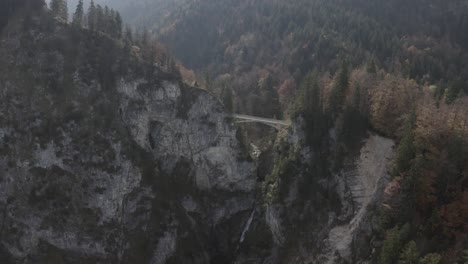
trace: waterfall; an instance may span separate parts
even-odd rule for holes
[[[240,242],[241,244],[244,240],[246,232],[248,231],[253,220],[255,212],[255,208],[254,208],[244,228],[240,238]]]

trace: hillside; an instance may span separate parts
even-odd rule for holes
[[[226,105],[233,104],[233,111],[268,117],[304,118],[303,130],[306,136],[306,143],[321,152],[321,159],[328,159],[331,163],[316,167],[309,177],[318,177],[329,169],[333,175],[346,168],[349,158],[369,130],[394,139],[398,142],[396,154],[389,169],[392,178],[383,200],[376,202],[376,210],[383,218],[379,232],[372,231],[369,239],[385,240],[375,261],[382,263],[395,263],[405,248],[417,255],[436,252],[442,255],[442,264],[458,261],[466,248],[467,183],[468,57],[468,4],[464,1],[442,1],[432,0],[404,1],[324,0],[304,1],[247,0],[233,1],[198,0],[181,2],[175,9],[165,9],[165,16],[151,16],[152,11],[139,10],[137,26],[144,26],[154,33],[185,66],[198,74],[200,84],[221,98]],[[265,178],[266,189],[274,193],[279,189],[288,188],[287,179],[298,172],[294,170],[276,176],[273,169]],[[282,161],[291,159],[282,151]],[[287,166],[276,160],[275,167]],[[335,135],[334,141],[327,138],[330,134]],[[416,250],[410,241],[416,241]]]
[[[394,74],[401,74],[422,84],[436,85],[441,98],[446,89],[449,102],[463,90],[467,93],[467,58],[468,37],[466,32],[468,8],[465,1],[396,1],[323,0],[305,1],[179,1],[172,8],[164,5],[164,1],[137,1],[132,7],[139,11],[128,12],[126,16],[130,20],[137,19],[136,26],[149,28],[163,42],[184,65],[196,71],[205,82],[205,86],[211,86],[212,78],[218,82],[218,87],[227,86],[235,91],[237,108],[242,111],[270,116],[279,115],[274,108],[264,113],[258,109],[265,107],[271,108],[271,102],[279,99],[283,111],[287,111],[290,102],[303,78],[313,69],[334,74],[342,59],[347,59],[353,68],[363,66],[372,62],[379,68]],[[260,86],[259,81],[269,78],[267,88]],[[271,96],[271,100],[261,101],[266,96]]]
[[[116,32],[85,29],[82,25],[65,23],[59,14],[47,9],[37,0],[38,6],[27,0],[10,9],[7,26],[2,29],[0,41],[0,263],[81,263],[208,263],[212,260],[227,258],[236,248],[239,238],[222,234],[239,233],[253,208],[255,183],[254,166],[238,137],[238,131],[217,99],[202,90],[183,84],[178,73],[159,59],[162,55],[154,50],[142,48],[139,52],[130,50],[128,40],[111,36]]]

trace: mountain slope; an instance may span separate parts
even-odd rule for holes
[[[268,116],[278,115],[275,110],[264,113],[259,109],[266,108],[270,104],[281,104],[283,112],[288,108],[300,82],[313,69],[333,73],[337,70],[340,60],[346,58],[354,68],[371,62],[391,73],[400,73],[421,83],[438,85],[441,95],[446,89],[451,98],[463,90],[467,93],[467,52],[468,40],[465,28],[468,24],[468,7],[465,1],[414,1],[410,2],[394,0],[388,1],[335,0],[331,1],[224,1],[200,0],[196,1],[183,1],[171,7],[155,2],[139,2],[133,7],[140,11],[126,17],[138,19],[136,25],[150,29],[187,67],[196,70],[204,80],[207,87],[217,87],[215,93],[222,94],[220,87],[225,86],[234,90],[237,108],[241,111]],[[271,78],[268,88],[261,87],[258,82]],[[273,98],[262,103],[261,98],[266,96]],[[211,85],[212,79],[217,80],[217,85]]]
[[[291,129],[305,134],[302,151],[292,151],[290,144],[280,145],[276,159],[267,154],[266,162],[271,165],[262,177],[263,199],[269,206],[261,217],[265,216],[276,246],[281,245],[276,253],[283,262],[305,262],[331,250],[334,256],[326,255],[324,259],[333,259],[339,263],[370,261],[381,263],[394,263],[413,254],[422,261],[448,263],[461,261],[466,244],[466,212],[468,148],[467,142],[468,44],[468,6],[466,1],[419,0],[410,2],[397,0],[383,1],[348,0],[280,1],[228,1],[198,0],[185,2],[162,17],[150,17],[152,11],[139,13],[139,25],[145,26],[158,36],[181,62],[195,70],[203,80],[198,81],[229,104],[232,99],[234,111],[269,117],[287,116],[296,121],[304,118],[304,123]],[[383,197],[370,207],[362,225],[350,223],[355,215],[350,214],[349,196],[338,200],[339,188],[329,187],[341,173],[351,173],[350,168],[369,129],[396,140],[396,155],[389,165],[390,182]],[[349,227],[346,245],[326,245],[326,239],[335,237],[328,228],[358,226],[362,229],[353,236]],[[320,226],[323,233],[302,224],[303,219]],[[304,159],[296,157],[307,153],[307,146],[316,154]],[[314,217],[309,217],[311,208],[316,209]],[[260,251],[261,245],[248,244]],[[351,185],[345,181],[335,186]],[[325,247],[316,249],[323,241]]]
[[[256,182],[253,163],[249,160],[228,115],[218,101],[204,91],[183,84],[177,74],[158,67],[147,68],[136,54],[127,54],[122,42],[103,33],[72,27],[52,18],[48,10],[40,9],[36,10],[21,9],[16,15],[17,20],[2,31],[0,50],[0,171],[0,255],[3,263],[205,263],[229,260],[239,240],[241,231],[253,208]],[[126,63],[125,56],[130,56],[132,63]]]

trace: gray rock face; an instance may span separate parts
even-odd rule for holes
[[[371,253],[371,238],[373,233],[378,229],[378,225],[373,223],[373,213],[370,209],[372,206],[381,202],[384,189],[389,179],[390,163],[394,154],[394,141],[375,135],[370,135],[365,141],[360,151],[360,155],[355,160],[351,169],[346,170],[341,174],[337,176],[337,181],[339,186],[346,186],[342,190],[340,198],[344,209],[353,208],[350,210],[344,210],[341,219],[350,219],[343,224],[334,226],[329,232],[328,237],[325,241],[326,249],[322,252],[323,256],[322,263],[361,263],[357,260],[367,259]]]
[[[121,82],[118,89],[123,94],[124,102],[122,106],[123,119],[130,125],[131,133],[141,147],[147,149],[152,152],[155,158],[162,161],[162,166],[167,170],[173,170],[175,165],[181,160],[189,160],[194,166],[193,179],[199,189],[206,190],[215,189],[219,190],[251,192],[255,187],[254,168],[251,162],[239,160],[239,143],[236,137],[236,131],[220,104],[201,90],[191,89],[181,89],[179,85],[163,81],[161,89],[148,89],[138,83],[127,84]]]
[[[256,183],[255,166],[248,158],[237,137],[236,129],[218,101],[205,92],[162,77],[158,81],[148,82],[143,79],[130,81],[120,80],[112,90],[106,90],[94,82],[85,82],[78,71],[74,75],[72,95],[62,97],[46,86],[30,87],[28,83],[13,79],[14,74],[2,68],[0,82],[0,257],[13,263],[208,263],[214,259],[229,260],[244,227],[253,209]],[[41,60],[50,54],[40,54],[29,67],[37,78],[43,77],[38,69],[44,64]],[[5,59],[3,66],[9,63],[8,46],[16,40],[2,42],[0,57]],[[59,61],[64,61],[60,54],[54,53]],[[61,69],[52,70],[55,74],[61,75]]]
[[[394,154],[393,141],[370,133],[363,141],[357,155],[347,155],[345,164],[338,173],[333,173],[330,168],[333,161],[329,159],[331,154],[313,148],[307,145],[303,125],[303,120],[299,117],[293,122],[293,126],[278,140],[276,154],[277,164],[287,164],[272,170],[283,171],[278,176],[279,198],[267,206],[260,212],[262,217],[253,222],[253,227],[266,225],[267,231],[255,227],[246,233],[246,238],[253,234],[246,242],[260,247],[265,245],[254,240],[256,236],[271,237],[271,242],[261,256],[252,254],[245,251],[246,256],[239,257],[238,263],[249,263],[253,258],[258,263],[366,263],[371,257],[374,235],[379,227],[372,207],[382,202],[382,194],[389,177],[388,172],[389,166]],[[335,138],[332,131],[327,139],[332,150]]]

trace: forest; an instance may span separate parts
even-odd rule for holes
[[[138,24],[148,27],[185,67],[181,72],[185,79],[201,85],[221,98],[225,105],[234,111],[265,117],[304,117],[310,144],[317,148],[328,148],[323,142],[330,128],[337,129],[341,144],[330,155],[334,160],[350,152],[368,130],[396,139],[399,143],[391,183],[386,191],[388,202],[381,207],[383,247],[378,263],[452,263],[462,259],[466,245],[468,205],[468,124],[468,3],[464,1],[373,1],[357,0],[233,1],[180,1],[167,16],[151,16],[143,11],[138,15]],[[162,4],[154,2],[155,7]]]
[[[208,85],[214,80],[222,82],[226,80],[239,98],[249,98],[249,100],[238,100],[240,110],[254,112],[253,105],[258,105],[266,94],[278,95],[263,103],[268,108],[265,102],[278,102],[276,108],[287,111],[300,83],[307,74],[313,70],[334,75],[338,69],[341,60],[346,59],[353,69],[371,63],[390,73],[395,73],[414,80],[419,84],[437,87],[437,97],[450,102],[461,94],[466,94],[467,70],[466,43],[467,5],[462,1],[452,1],[448,4],[437,1],[413,1],[409,3],[398,1],[315,1],[200,1],[183,3],[167,17],[148,17],[147,25],[158,25],[151,29],[187,67],[196,71]],[[270,79],[272,91],[265,91],[259,84],[262,79]],[[278,115],[273,108],[270,113],[262,113],[268,116]],[[231,82],[230,77],[236,77]]]

